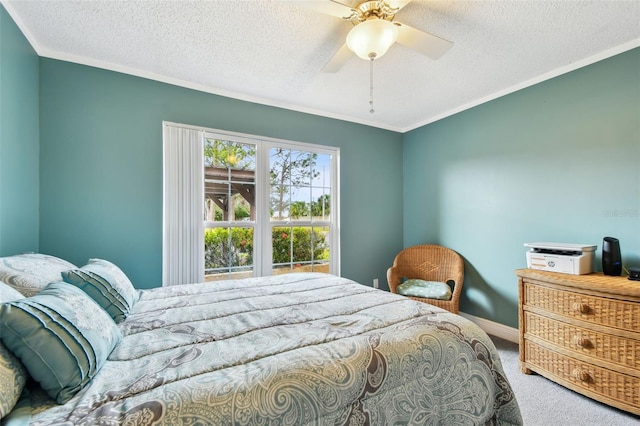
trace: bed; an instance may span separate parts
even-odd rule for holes
[[[24,266],[13,257],[0,259],[1,288],[0,343],[0,378],[4,391],[15,396],[0,395],[0,412],[3,424],[12,425],[197,425],[384,425],[407,424],[478,425],[522,425],[518,404],[505,376],[496,349],[486,334],[470,321],[433,306],[365,286],[344,278],[323,273],[304,273],[135,290],[122,271],[107,261],[93,260],[81,268],[47,255],[30,255],[42,264],[60,262],[40,275],[38,268]],[[84,339],[90,343],[86,365],[72,344],[59,345],[69,336],[50,342],[41,337],[31,343],[16,330],[30,308],[41,327],[43,314],[61,324],[72,323],[69,333],[82,332],[71,342],[84,348]],[[29,365],[28,352],[14,341],[21,339],[22,346],[39,345],[42,365]],[[69,383],[51,383],[48,376],[69,369]],[[50,361],[52,352],[71,352],[74,360]],[[42,366],[50,362],[62,362],[57,366]],[[32,280],[38,281],[34,288],[27,288]],[[10,322],[17,315],[19,323]]]

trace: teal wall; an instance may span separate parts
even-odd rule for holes
[[[597,270],[602,270],[600,253],[603,236],[619,237],[624,266],[640,266],[640,49],[636,49],[503,97],[407,133],[403,136],[404,176],[404,246],[426,242],[443,244],[457,250],[466,260],[465,289],[461,308],[464,312],[517,328],[517,284],[514,269],[526,267],[524,243],[541,241],[598,244]]]
[[[361,125],[235,100],[114,72],[61,61],[42,58],[40,62],[40,121],[41,179],[40,250],[82,265],[90,257],[106,258],[121,266],[139,289],[161,285],[162,237],[162,120],[271,137],[340,147],[341,159],[341,259],[342,275],[370,285],[375,277],[385,284],[386,269],[402,246],[402,222],[398,215],[402,200],[402,171],[401,134]]]
[[[39,59],[35,52],[2,5],[0,5],[0,256],[29,251],[39,251],[39,128],[38,79]]]

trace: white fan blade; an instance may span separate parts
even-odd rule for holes
[[[400,10],[413,0],[387,0],[386,2],[391,8]]]
[[[348,19],[354,12],[353,8],[338,2],[331,0],[301,0],[294,3],[299,7],[339,18]]]
[[[403,45],[415,50],[424,55],[434,60],[438,59],[452,47],[453,43],[444,39],[403,24],[395,23],[398,27],[398,33],[397,42]]]
[[[352,52],[345,43],[336,53],[327,64],[323,67],[322,72],[327,73],[334,73],[340,70],[345,63],[351,58],[353,54]]]

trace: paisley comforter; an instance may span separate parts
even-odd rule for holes
[[[355,283],[347,279],[319,273],[302,273],[143,290],[131,314],[120,325],[124,338],[92,381],[65,405],[56,405],[34,384],[27,388],[10,416],[4,419],[7,424],[104,425],[122,424],[135,425],[353,425],[440,424],[445,425],[522,424],[520,413],[494,346],[486,334],[468,320],[435,307]]]

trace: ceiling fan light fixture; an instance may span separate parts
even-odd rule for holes
[[[374,18],[365,21],[355,26],[349,33],[347,37],[347,46],[360,58],[367,60],[383,56],[387,51],[396,41],[398,34],[397,27],[389,21],[382,19]]]

